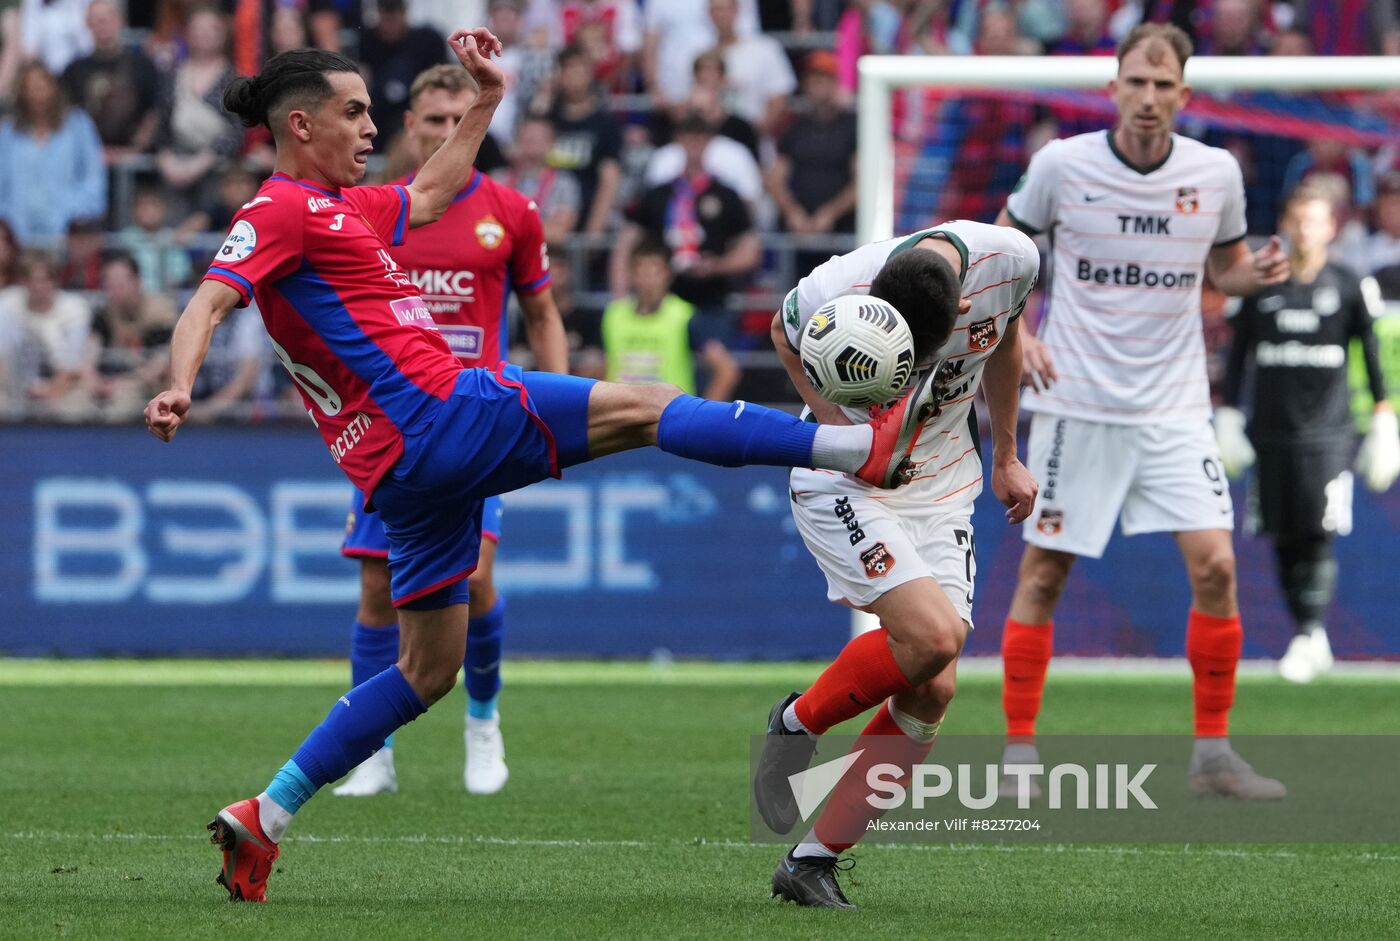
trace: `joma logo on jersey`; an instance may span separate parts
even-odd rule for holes
[[[1146,269],[1136,264],[1121,264],[1110,267],[1096,265],[1086,259],[1078,259],[1076,276],[1078,280],[1101,285],[1127,286],[1174,289],[1194,289],[1198,283],[1198,273],[1190,271],[1183,272]]]
[[[855,546],[866,537],[861,526],[855,515],[854,510],[849,503],[849,498],[844,496],[836,499],[834,507],[834,513],[844,524],[849,532],[849,539],[851,546]]]
[[[411,272],[412,283],[424,294],[439,296],[458,296],[471,299],[474,293],[473,281],[476,277],[473,271],[426,270]]]
[[[308,210],[314,213],[322,209],[333,208],[336,204],[335,200],[319,197],[308,197],[307,202]]]
[[[1120,234],[1136,234],[1171,235],[1170,228],[1171,216],[1142,216],[1119,214],[1117,218],[1120,224]]]

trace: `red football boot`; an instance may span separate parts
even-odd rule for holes
[[[938,399],[943,386],[939,379],[942,368],[941,363],[925,372],[911,391],[894,405],[881,411],[870,423],[874,429],[871,451],[866,463],[854,474],[857,478],[880,488],[893,489],[909,481],[918,469],[909,458],[925,422],[939,414]]]
[[[265,835],[260,823],[257,798],[251,798],[230,805],[219,812],[206,828],[212,832],[211,842],[221,847],[223,854],[223,867],[216,881],[228,890],[231,901],[266,902],[266,881],[272,870],[272,865],[280,854],[280,847]]]

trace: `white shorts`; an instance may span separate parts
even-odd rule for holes
[[[1210,422],[1143,425],[1112,424],[1037,413],[1032,416],[1027,465],[1041,486],[1036,507],[1023,528],[1023,539],[1032,545],[1099,559],[1111,537],[1115,520],[1121,518],[1122,534],[1234,529],[1233,504]]]
[[[827,579],[829,600],[863,609],[891,589],[920,577],[934,577],[960,617],[970,625],[976,564],[970,505],[921,514],[888,508],[877,498],[848,494],[807,492],[793,498],[793,515],[800,534]]]

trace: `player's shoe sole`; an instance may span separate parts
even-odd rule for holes
[[[801,906],[846,909],[857,908],[845,896],[837,879],[837,872],[849,870],[856,863],[853,858],[839,859],[835,857],[809,857],[795,858],[789,851],[780,862],[771,879],[771,897],[791,901]]]
[[[801,695],[797,692],[793,692],[776,703],[770,711],[764,745],[753,780],[753,791],[757,808],[766,825],[775,833],[785,834],[791,831],[800,817],[795,794],[789,781],[790,776],[806,770],[816,747],[816,738],[804,732],[791,732],[784,726],[783,715],[787,707]]]
[[[223,855],[223,864],[216,882],[227,890],[231,901],[265,902],[267,879],[271,872],[273,864],[280,855],[280,847],[266,836],[259,823],[257,798],[236,802],[221,810],[206,827],[211,833],[211,842],[221,848]]]
[[[870,454],[866,462],[854,475],[859,479],[883,489],[893,489],[909,482],[918,470],[910,455],[925,423],[939,414],[939,396],[942,385],[939,379],[944,363],[940,363],[924,373],[910,392],[896,404],[882,411],[871,423],[873,434]]]

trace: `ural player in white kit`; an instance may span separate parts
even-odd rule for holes
[[[1040,256],[1031,238],[1013,229],[959,220],[901,238],[874,243],[820,265],[791,292],[773,325],[774,341],[801,395],[818,421],[859,423],[869,419],[865,411],[835,405],[821,398],[804,379],[797,356],[809,321],[820,307],[837,296],[868,293],[888,301],[903,313],[915,334],[916,383],[936,373],[938,410],[924,420],[911,453],[915,468],[909,483],[895,492],[876,490],[846,475],[799,468],[791,473],[792,509],[798,529],[827,579],[830,600],[877,614],[882,627],[855,639],[807,692],[786,697],[770,714],[769,740],[755,780],[755,796],[766,821],[777,832],[789,832],[797,818],[787,777],[806,767],[816,735],[877,705],[880,709],[862,734],[862,753],[808,836],[784,858],[773,878],[773,893],[808,906],[847,907],[835,878],[836,855],[856,842],[877,813],[866,801],[866,769],[884,761],[906,769],[927,754],[954,691],[957,658],[970,628],[975,569],[971,512],[985,478],[973,400],[985,376],[992,437],[991,483],[1013,524],[1026,519],[1034,500],[1036,484],[1016,456],[1017,397],[1021,366],[1018,319],[1038,275]],[[924,289],[906,271],[927,265],[938,271],[937,286]],[[929,321],[941,324],[936,336],[918,340]]]
[[[1145,25],[1134,29],[1118,48],[1119,75],[1108,87],[1121,116],[1117,128],[1051,142],[1035,155],[998,221],[1033,234],[1052,234],[1051,285],[1047,316],[1037,338],[1024,339],[1030,384],[1022,404],[1032,414],[1028,464],[1043,486],[1025,535],[1026,547],[1003,641],[1009,764],[1037,762],[1032,739],[1052,643],[1052,614],[1076,556],[1100,557],[1119,517],[1124,534],[1172,532],[1186,561],[1192,592],[1185,647],[1194,674],[1195,736],[1189,782],[1196,791],[1259,799],[1283,797],[1283,785],[1258,775],[1230,749],[1226,736],[1242,639],[1232,549],[1233,509],[1213,431],[1200,312],[1200,290],[1207,272],[1218,289],[1241,296],[1286,279],[1289,267],[1276,239],[1254,254],[1247,249],[1242,174],[1233,155],[1172,133],[1173,118],[1190,96],[1182,74],[1192,45],[1175,26]]]

